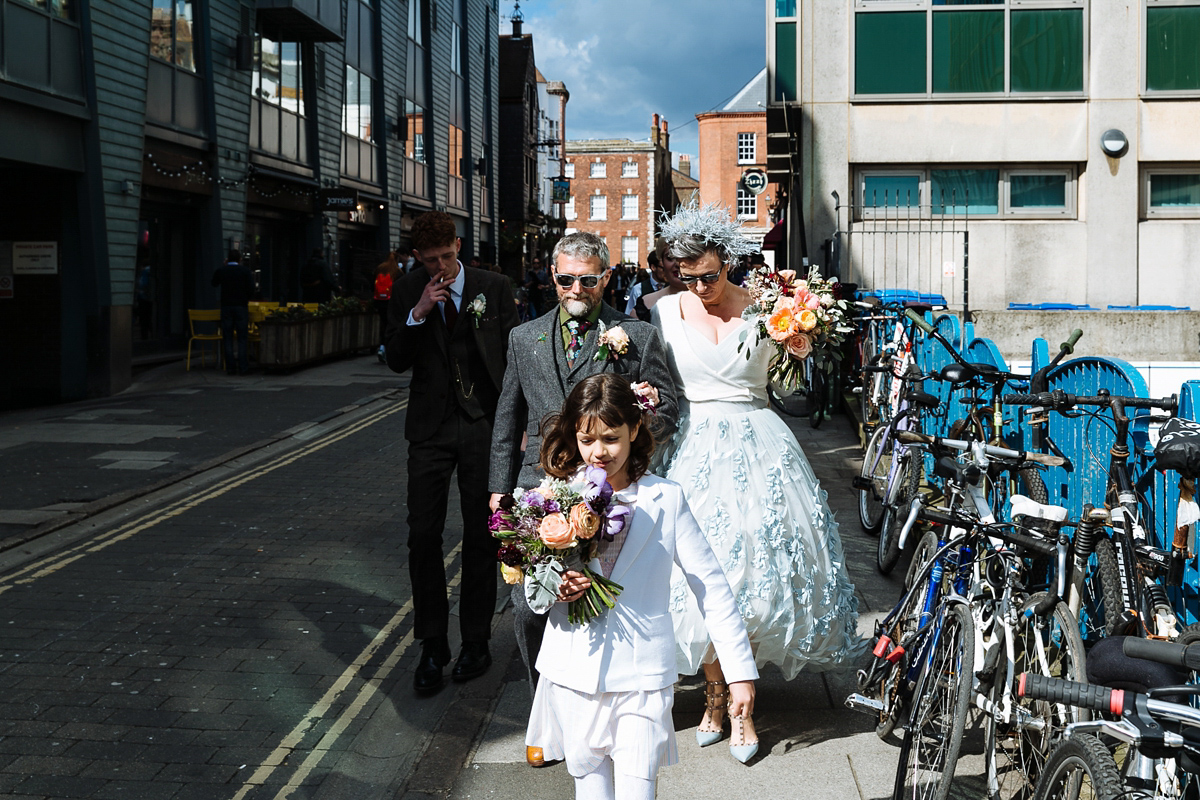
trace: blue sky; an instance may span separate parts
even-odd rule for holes
[[[696,114],[722,105],[763,68],[765,60],[765,3],[761,0],[524,0],[520,3],[525,32],[533,35],[536,63],[547,80],[562,80],[570,93],[566,124],[568,138],[649,138],[651,114],[657,112],[669,120],[672,152],[696,154]],[[501,0],[501,33],[510,34],[513,0]]]

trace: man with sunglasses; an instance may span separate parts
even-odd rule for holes
[[[658,390],[657,418],[662,429],[654,431],[657,440],[664,443],[674,430],[677,414],[677,396],[662,337],[652,325],[630,318],[602,302],[609,276],[609,249],[602,238],[584,231],[564,236],[554,248],[552,278],[559,302],[539,318],[516,327],[509,336],[507,363],[493,430],[490,476],[493,511],[502,496],[518,486],[529,489],[545,478],[539,467],[541,420],[561,410],[567,395],[578,382],[591,375],[607,371],[626,377],[632,383],[647,382]],[[531,690],[536,686],[537,674],[534,668],[547,618],[530,611],[521,584],[513,586],[514,619],[519,647],[530,677]],[[597,341],[602,330],[620,326],[630,342],[626,353],[599,359]],[[544,764],[539,748],[527,748],[527,761],[532,767]]]

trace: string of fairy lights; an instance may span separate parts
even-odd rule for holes
[[[214,182],[222,188],[236,188],[244,185],[253,189],[260,197],[273,198],[284,193],[297,197],[316,199],[320,193],[314,188],[308,189],[296,188],[276,179],[260,175],[254,165],[250,165],[244,175],[235,179],[219,177],[214,179],[209,166],[205,161],[200,160],[172,168],[166,167],[159,163],[152,153],[146,153],[145,158],[149,165],[158,175],[171,179],[186,178],[202,179],[208,182]],[[264,185],[263,181],[269,181],[275,185],[273,189]]]

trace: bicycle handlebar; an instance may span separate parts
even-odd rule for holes
[[[1193,670],[1200,670],[1200,644],[1184,645],[1174,642],[1146,639],[1130,636],[1123,641],[1122,647],[1124,655],[1135,658],[1141,658],[1161,663]]]
[[[994,526],[983,525],[977,520],[953,515],[939,510],[922,507],[918,512],[918,518],[948,526],[968,529],[983,527],[987,536],[995,538],[1013,546],[1022,547],[1041,555],[1049,556],[1057,552],[1056,544],[1021,533]]]
[[[922,315],[910,308],[905,310],[904,316],[914,323],[921,331],[927,335],[932,334],[934,330],[933,326],[926,322]]]
[[[1018,686],[1018,696],[1039,700],[1045,700],[1107,713],[1122,714],[1128,706],[1132,706],[1132,698],[1123,690],[1096,685],[1080,683],[1026,672],[1021,674]]]
[[[1067,354],[1073,354],[1075,346],[1083,334],[1082,330],[1077,328],[1073,330],[1067,341],[1060,344],[1060,352],[1065,352]]]
[[[1026,451],[1019,451],[993,445],[984,445],[984,451],[989,456],[1022,462],[1029,461],[1049,466],[1063,466],[1067,463],[1066,459],[1059,456]],[[908,431],[896,431],[895,435],[898,441],[907,444],[930,444],[935,446],[942,446],[961,451],[968,451],[973,443],[963,440],[949,439]]]
[[[1059,411],[1064,411],[1076,406],[1089,406],[1101,408],[1108,408],[1117,403],[1124,407],[1134,408],[1157,409],[1172,412],[1178,409],[1178,401],[1175,395],[1165,398],[1144,398],[1106,394],[1097,396],[1085,396],[1069,394],[1060,390],[1031,394],[1017,393],[1005,395],[1001,401],[1007,405],[1023,405],[1040,406]]]

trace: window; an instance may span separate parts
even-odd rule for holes
[[[571,196],[567,203],[565,204],[564,209],[565,219],[570,220],[575,220],[577,217],[575,197]]]
[[[737,134],[737,164],[751,164],[756,163],[756,134],[752,132],[748,133],[740,133]]]
[[[859,212],[861,217],[902,217],[923,218],[944,216],[1054,218],[1074,218],[1076,213],[1076,177],[1073,167],[1007,167],[993,166],[939,167],[895,169],[863,169],[858,172]]]
[[[302,46],[294,42],[275,42],[264,37],[256,37],[251,88],[252,96],[250,145],[254,148],[289,160],[308,162],[303,81]]]
[[[638,178],[638,162],[630,160],[622,163],[622,178]]]
[[[634,194],[627,194],[622,196],[622,214],[621,219],[630,220],[638,219],[638,195]]]
[[[203,129],[203,83],[198,71],[198,61],[194,38],[194,8],[191,0],[153,0],[151,11],[150,50],[151,57],[147,77],[146,115],[150,121],[198,132]]]
[[[1143,210],[1146,217],[1154,218],[1185,217],[1200,217],[1200,164],[1181,167],[1144,167],[1142,188],[1143,200]]]
[[[607,215],[606,196],[602,195],[594,195],[590,197],[590,220],[607,220]]]
[[[571,179],[575,178],[575,163],[568,161],[564,163],[563,170],[563,176]]]
[[[635,264],[639,262],[638,242],[638,237],[634,236],[623,236],[621,239],[621,262]]]
[[[738,219],[756,219],[758,215],[757,200],[757,195],[754,194],[739,186],[737,190],[736,202]]]
[[[590,178],[606,178],[606,162],[600,161],[593,161],[590,166]]]
[[[374,128],[374,96],[375,86],[374,46],[375,16],[372,6],[360,0],[348,0],[346,7],[346,44],[345,51],[346,67],[345,90],[343,103],[342,174],[372,182],[378,182],[378,170]]]
[[[1145,86],[1146,92],[1200,92],[1200,4],[1167,3],[1156,0],[1147,0],[1145,15],[1146,43]]]
[[[447,204],[453,207],[466,208],[466,197],[464,167],[466,157],[465,144],[466,115],[465,110],[465,87],[463,63],[463,0],[453,0],[453,14],[450,26],[451,58],[449,124],[447,134],[447,168],[449,177],[447,188]]]
[[[962,97],[980,95],[1082,95],[1084,88],[1086,32],[1085,28],[1086,0],[955,0],[916,0],[917,10],[897,10],[894,4],[876,0],[859,0],[854,22],[854,93],[859,96]]]
[[[150,51],[151,55],[192,72],[196,72],[196,64],[193,34],[193,6],[191,0],[154,0],[151,19],[151,28]],[[46,5],[44,0],[35,4],[42,8]],[[63,9],[70,4],[62,4]]]
[[[427,168],[428,155],[426,143],[428,92],[429,56],[426,46],[427,0],[409,0],[406,31],[407,43],[407,63],[404,98],[405,129],[404,134],[405,158],[403,180],[403,189],[405,193],[421,197],[429,197],[429,187]]]

